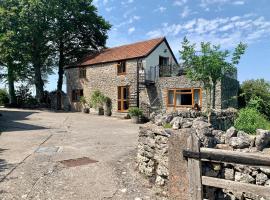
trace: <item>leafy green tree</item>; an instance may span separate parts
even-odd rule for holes
[[[75,1],[69,0],[51,0],[50,2],[51,12],[54,19],[51,28],[51,36],[53,43],[54,50],[57,55],[58,59],[58,75],[57,90],[60,91],[62,90],[64,70],[64,66],[77,61],[90,52],[95,52],[99,50],[104,47],[107,39],[107,33],[111,26],[111,25],[100,16],[99,16],[97,12],[97,8],[93,5],[91,0],[79,0]]]
[[[18,0],[6,0],[4,1],[0,1],[0,65],[6,72],[3,77],[7,79],[9,91],[9,103],[16,104],[16,99],[14,83],[20,78],[22,78],[25,73],[27,63],[25,61],[25,57],[22,50],[22,46],[23,41],[22,32],[21,26],[20,15],[21,6]]]
[[[52,13],[48,1],[44,0],[18,0],[22,6],[20,13],[20,18],[22,22],[22,30],[24,38],[24,54],[28,55],[30,66],[29,64],[29,69],[31,73],[30,77],[33,77],[36,90],[36,97],[39,103],[43,101],[44,93],[44,84],[43,75],[47,70],[50,66],[51,62],[51,54],[52,56],[50,37],[49,38],[50,23],[53,19],[50,17]]]
[[[267,117],[270,121],[270,82],[263,79],[257,79],[255,80],[250,80],[244,81],[241,85],[241,90],[240,97],[243,101],[242,105],[240,106],[244,107],[246,106],[255,108],[261,113]]]
[[[225,76],[232,76],[236,71],[236,65],[238,64],[241,57],[244,53],[246,48],[245,44],[241,43],[236,47],[232,55],[228,50],[222,50],[219,45],[213,45],[209,42],[202,42],[200,45],[200,51],[196,51],[196,45],[190,43],[186,37],[185,37],[182,43],[182,49],[180,53],[187,75],[191,80],[201,82],[206,92],[207,100],[207,113],[210,121],[211,109],[215,107],[215,90],[217,82],[221,80]],[[231,56],[231,61],[228,60]]]

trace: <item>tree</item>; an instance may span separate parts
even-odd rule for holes
[[[50,17],[52,13],[48,2],[45,0],[19,0],[22,6],[22,9],[20,13],[20,18],[22,22],[24,41],[23,46],[25,47],[23,50],[26,55],[28,55],[29,61],[29,66],[30,78],[33,77],[36,90],[36,98],[39,103],[43,101],[44,93],[44,83],[43,76],[48,71],[48,69],[52,63],[52,55],[50,38],[49,36],[50,24],[53,19]]]
[[[233,75],[236,70],[236,65],[238,64],[241,57],[244,53],[247,46],[245,44],[241,43],[236,47],[232,55],[230,53],[228,50],[222,50],[219,45],[213,45],[209,42],[202,42],[200,45],[200,51],[195,51],[196,44],[191,44],[186,37],[185,37],[182,43],[182,49],[180,53],[187,75],[191,80],[201,82],[206,92],[207,100],[207,107],[208,119],[210,122],[211,109],[215,107],[215,90],[217,82],[221,80],[225,76],[229,76]],[[227,61],[231,55],[231,61]],[[213,102],[212,99],[212,95],[213,97]]]
[[[244,100],[241,106],[244,107],[246,106],[256,108],[259,112],[263,114],[270,120],[270,82],[263,79],[259,79],[253,80],[247,80],[242,83],[241,86],[240,98]]]
[[[75,1],[67,0],[52,0],[50,6],[52,8],[52,12],[54,20],[51,29],[51,38],[53,38],[53,46],[58,58],[58,75],[57,90],[62,91],[63,80],[64,70],[64,66],[65,66],[80,59],[88,53],[97,51],[104,47],[106,42],[107,37],[107,31],[110,29],[111,25],[100,16],[98,15],[96,7],[93,5],[91,0],[79,0]],[[60,105],[59,101],[57,105]]]
[[[22,54],[22,31],[21,27],[20,14],[21,6],[19,1],[13,0],[7,0],[3,1],[0,1],[0,64],[5,70],[6,68],[7,73],[4,77],[7,79],[9,91],[9,104],[16,104],[16,99],[14,83],[18,80],[18,78],[23,76],[26,68],[25,55]]]

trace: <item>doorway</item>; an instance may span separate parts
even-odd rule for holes
[[[118,111],[121,112],[126,112],[128,110],[129,106],[129,86],[119,86],[118,89]]]

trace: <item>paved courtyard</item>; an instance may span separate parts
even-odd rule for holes
[[[127,120],[123,120],[101,116],[97,116],[79,113],[58,113],[46,111],[23,110],[17,109],[2,109],[0,111],[2,115],[0,118],[0,126],[2,133],[0,136],[0,199],[10,200],[17,199],[46,199],[57,200],[62,199],[66,200],[75,199],[91,199],[95,200],[104,199],[155,199],[153,192],[147,182],[137,173],[134,158],[136,154],[137,135],[139,126],[134,124]],[[83,158],[87,158],[80,160],[72,160],[69,162],[60,162],[71,159]]]

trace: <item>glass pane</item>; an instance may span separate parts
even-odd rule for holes
[[[121,110],[121,101],[118,101],[118,110]]]
[[[194,104],[198,104],[200,107],[200,102],[201,104],[200,99],[200,89],[194,89]]]
[[[128,87],[124,87],[123,90],[123,99],[126,100],[128,99]]]
[[[192,94],[181,94],[181,105],[192,105]]]
[[[124,101],[123,104],[123,108],[124,110],[128,110],[129,106],[128,101]]]
[[[170,90],[168,92],[168,103],[169,105],[173,105],[174,103],[174,91]]]
[[[121,87],[118,87],[118,99],[121,99]]]
[[[182,105],[181,102],[182,102],[181,99],[181,94],[176,94],[176,106]]]

